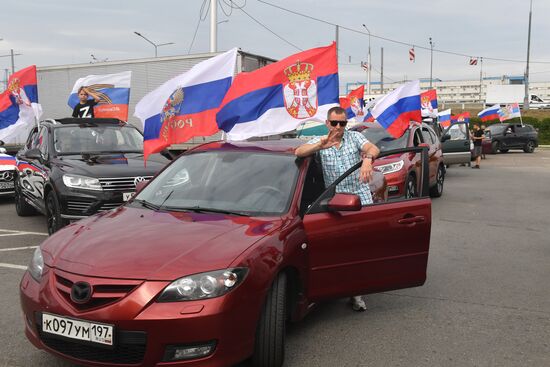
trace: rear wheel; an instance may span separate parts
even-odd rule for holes
[[[433,197],[441,197],[443,192],[443,188],[445,175],[444,169],[442,165],[440,165],[437,172],[436,177],[436,184],[432,187],[430,189],[430,196]]]
[[[46,201],[46,214],[48,233],[53,234],[54,233],[63,227],[69,222],[62,218],[60,212],[60,208],[57,196],[54,191],[50,191],[47,196]]]
[[[523,150],[527,153],[533,153],[535,149],[535,145],[533,141],[528,141],[526,145],[525,145]]]
[[[17,215],[22,217],[29,216],[36,214],[36,210],[31,205],[26,202],[18,186],[17,181],[17,177],[15,180],[14,195],[15,207]]]
[[[286,296],[286,288],[287,278],[285,273],[280,273],[273,283],[267,294],[266,300],[261,314],[256,333],[255,349],[252,359],[253,366],[258,367],[278,367],[282,366],[284,359],[285,326],[286,322],[287,303]]]
[[[405,197],[406,199],[413,198],[417,196],[417,187],[416,180],[415,176],[411,174],[408,177],[405,184]]]

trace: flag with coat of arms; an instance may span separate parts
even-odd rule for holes
[[[364,105],[364,85],[361,86],[353,90],[345,97],[340,98],[340,106],[346,110],[347,119],[354,118],[359,122],[363,122],[365,118]]]
[[[517,117],[521,118],[521,114],[520,110],[519,105],[518,103],[512,103],[514,104],[509,104],[504,107],[500,108],[499,113],[499,118],[501,122],[510,119]]]

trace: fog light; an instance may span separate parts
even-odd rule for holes
[[[163,361],[173,361],[194,359],[206,357],[213,353],[216,345],[215,341],[205,343],[201,344],[187,345],[171,345],[167,346],[164,355]]]
[[[388,193],[390,194],[394,194],[399,192],[399,187],[397,186],[391,185],[393,186],[388,186]]]

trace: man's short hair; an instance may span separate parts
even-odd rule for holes
[[[336,106],[331,108],[330,108],[327,113],[327,121],[330,117],[330,116],[332,113],[340,115],[341,114],[342,114],[346,115],[346,111],[342,107]]]

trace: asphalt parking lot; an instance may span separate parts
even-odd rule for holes
[[[480,170],[457,166],[449,167],[443,197],[432,201],[433,220],[427,283],[422,287],[366,296],[368,310],[364,313],[353,313],[344,299],[322,304],[302,321],[289,327],[287,337],[286,367],[322,366],[550,366],[550,150],[537,150],[533,155],[520,152],[487,156]],[[35,348],[25,339],[18,295],[18,283],[35,247],[48,235],[43,216],[21,218],[17,216],[11,199],[0,199],[0,293],[0,366],[68,366],[72,365]]]

